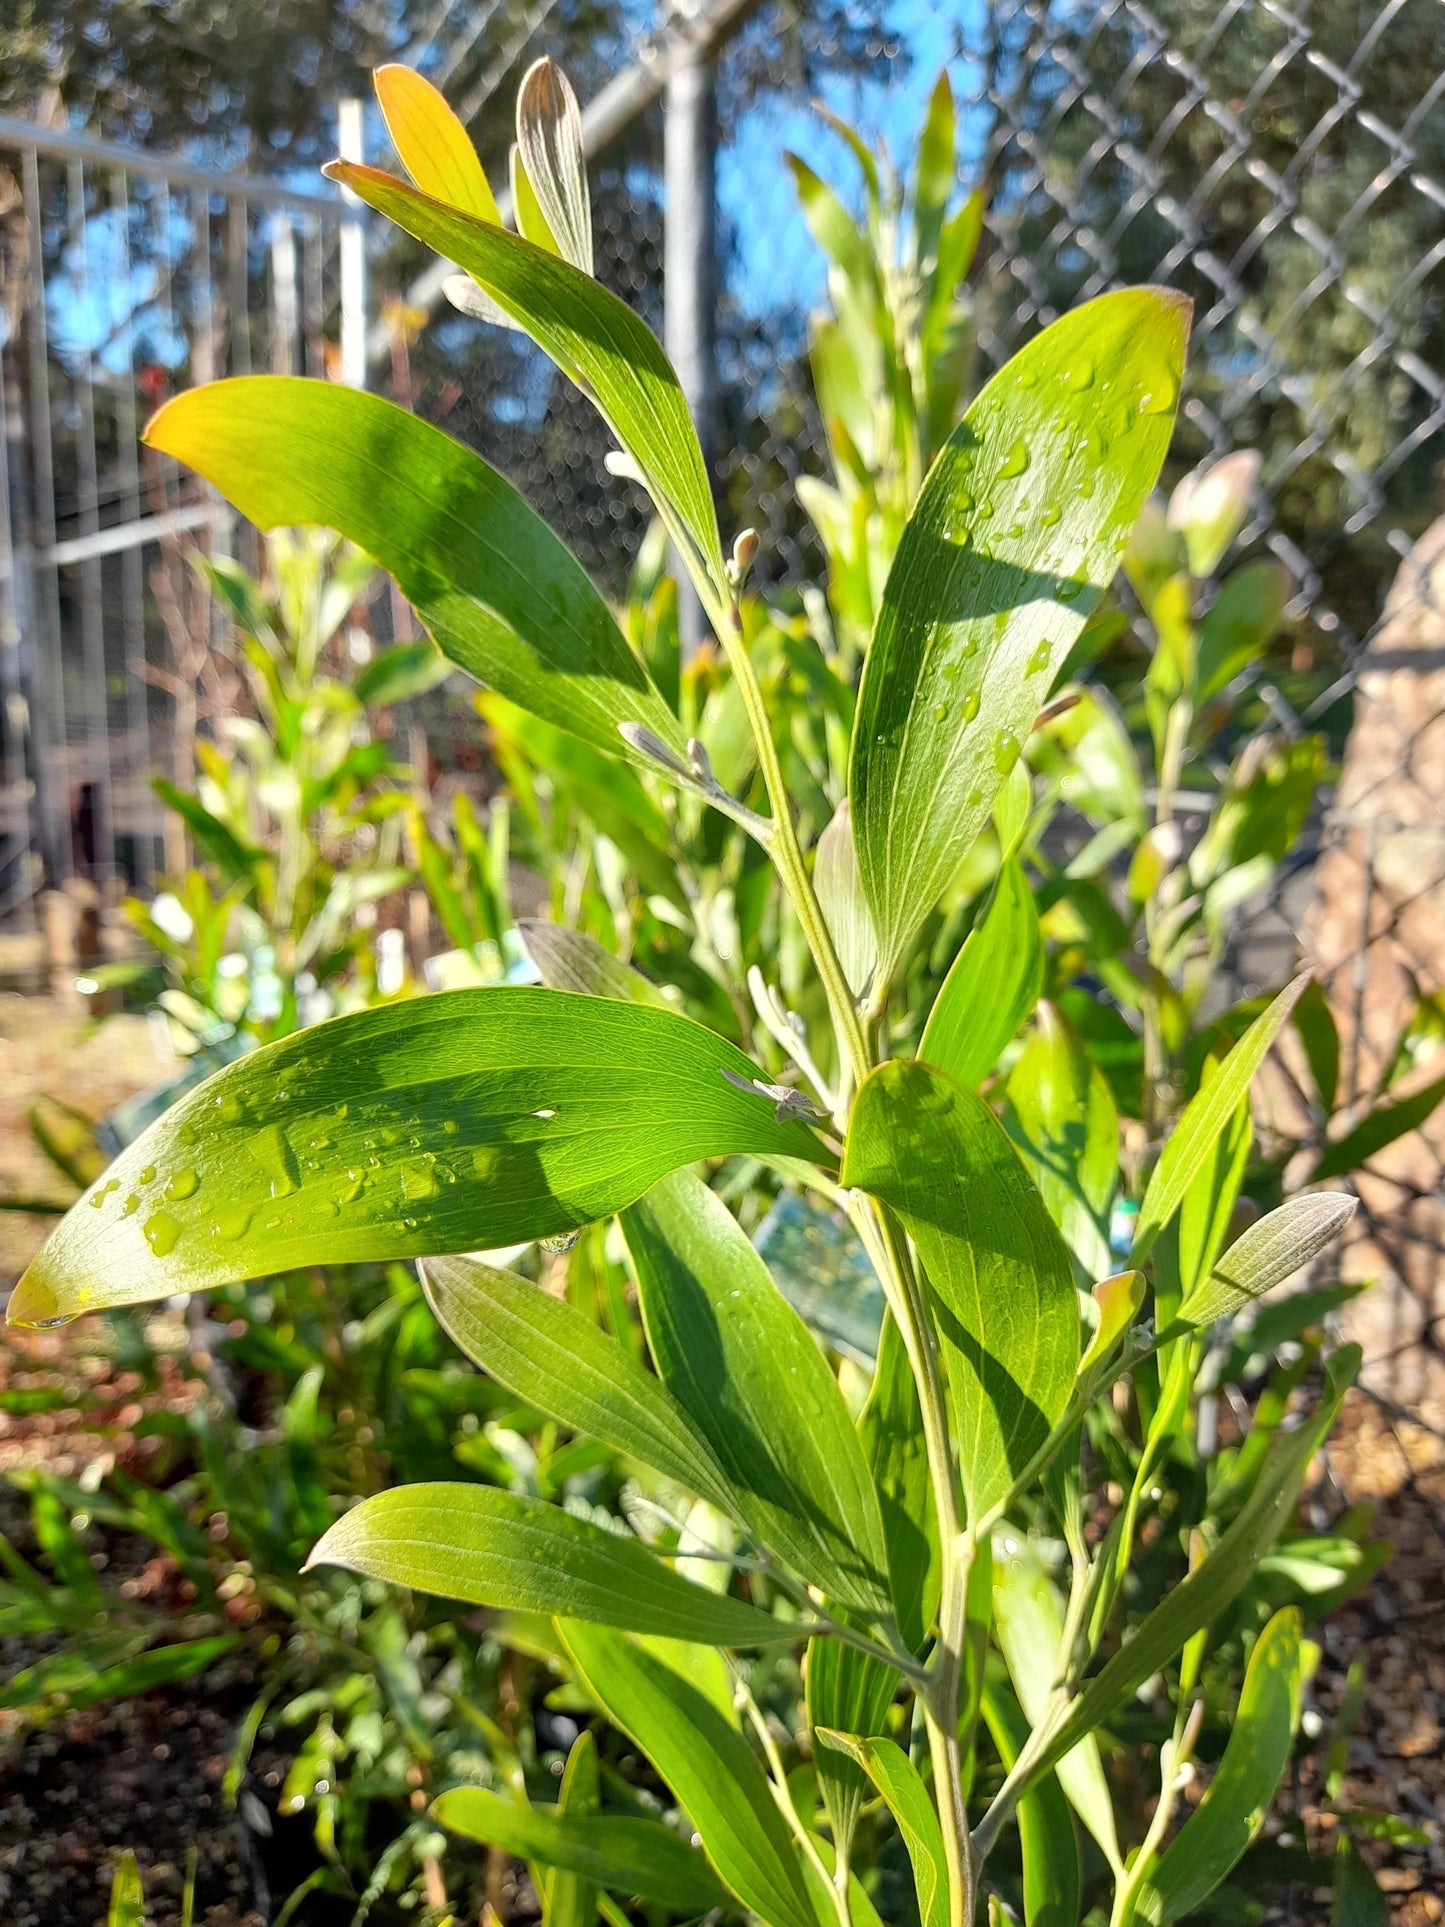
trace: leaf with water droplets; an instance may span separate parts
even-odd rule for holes
[[[496,987],[421,998],[332,1020],[239,1059],[187,1094],[128,1148],[59,1226],[11,1295],[10,1321],[33,1323],[317,1264],[377,1261],[489,1248],[572,1232],[631,1203],[666,1173],[702,1158],[734,1154],[819,1158],[819,1140],[766,1096],[727,1081],[725,1070],[747,1084],[757,1069],[739,1050],[686,1016],[641,1005],[531,987]]]
[[[851,753],[850,790],[860,874],[879,935],[879,990],[896,974],[923,922],[988,819],[994,796],[1017,760],[1053,678],[1116,571],[1130,528],[1159,472],[1169,442],[1187,331],[1187,303],[1169,291],[1139,287],[1100,297],[1047,329],[985,387],[931,469],[899,545],[881,605],[859,696]]]

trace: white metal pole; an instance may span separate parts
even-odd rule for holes
[[[366,235],[363,206],[355,196],[346,191],[347,212],[340,230],[341,376],[345,384],[364,389],[367,377],[367,290]],[[348,98],[338,102],[338,145],[341,159],[364,162],[364,106],[360,98]]]

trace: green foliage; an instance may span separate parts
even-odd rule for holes
[[[1284,854],[1322,770],[1316,745],[1246,744],[1186,856],[1173,807],[1187,763],[1202,782],[1223,696],[1280,615],[1279,581],[1239,572],[1196,619],[1196,589],[1242,525],[1248,464],[1196,480],[1168,516],[1145,505],[1171,435],[1186,328],[1182,303],[1154,289],[1111,294],[1044,330],[956,422],[965,316],[956,286],[980,228],[976,197],[950,212],[956,130],[946,85],[935,92],[908,196],[863,153],[864,223],[800,164],[799,194],[829,261],[834,314],[813,335],[837,475],[811,502],[829,550],[830,611],[749,598],[750,530],[727,561],[678,382],[643,324],[594,281],[570,89],[545,62],[523,82],[514,183],[522,233],[502,229],[438,97],[392,72],[381,95],[413,187],[352,166],[338,176],[466,271],[462,311],[526,330],[601,408],[713,620],[719,647],[685,664],[655,543],[616,619],[564,549],[479,459],[379,401],[305,383],[229,382],[172,403],[151,433],[262,522],[321,519],[393,571],[442,651],[490,686],[477,702],[510,793],[506,812],[410,822],[415,866],[474,987],[372,1005],[265,1045],[182,1098],[81,1197],[18,1288],[10,1316],[37,1323],[208,1288],[239,1314],[234,1356],[292,1385],[263,1453],[229,1455],[206,1419],[195,1473],[138,1509],[220,1604],[195,1520],[223,1508],[266,1611],[306,1631],[318,1685],[273,1669],[253,1720],[297,1729],[288,1800],[313,1812],[320,1881],[374,1896],[398,1875],[451,1897],[463,1877],[432,1824],[408,1818],[366,1871],[368,1807],[424,1785],[440,1826],[528,1862],[548,1924],[732,1909],[779,1927],[870,1927],[877,1915],[968,1927],[1005,1892],[1031,1923],[1170,1921],[1208,1897],[1246,1854],[1294,1743],[1310,1616],[1375,1550],[1304,1531],[1295,1505],[1359,1359],[1318,1339],[1319,1301],[1298,1300],[1255,1352],[1231,1322],[1327,1245],[1350,1201],[1281,1194],[1282,1157],[1255,1158],[1249,1090],[1292,1015],[1328,1113],[1339,1042],[1302,978],[1258,1008],[1200,1017],[1231,907]],[[845,1257],[872,1267],[885,1313],[839,1360],[797,1311],[767,1225],[787,1209],[815,1228],[808,1284],[834,1299]],[[2,1609],[99,1641],[110,1611],[51,1498],[35,1517],[54,1583],[12,1560]],[[1118,634],[1102,603],[1124,546],[1157,642],[1132,705],[1054,683]],[[505,1720],[490,1677],[503,1651],[580,1730],[556,1786],[514,1683]],[[91,1675],[184,1664],[150,1619],[83,1654]],[[1170,1839],[1179,1780],[1201,1741],[1234,1729],[1206,1799]],[[215,810],[210,860],[256,893],[261,841]],[[1221,1383],[1256,1396],[1239,1434],[1208,1450],[1196,1414]],[[513,926],[509,867],[520,858],[551,887],[552,922]],[[1066,803],[1092,826],[1084,851],[1056,865],[1044,834]],[[367,672],[373,701],[431,672],[415,650]],[[272,1307],[312,1293],[319,1332],[261,1315],[256,1278]],[[493,982],[526,951],[542,985]],[[1275,1207],[1237,1236],[1244,1198]],[[480,1370],[447,1367],[446,1333]]]

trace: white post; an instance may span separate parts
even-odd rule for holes
[[[715,69],[705,51],[689,49],[671,66],[666,85],[664,131],[664,340],[694,420],[707,464],[711,471],[716,381],[715,354]],[[710,632],[700,603],[681,567],[677,567],[681,640],[684,656],[690,660]]]
[[[366,234],[362,204],[353,194],[343,190],[347,208],[340,231],[341,376],[345,384],[364,389],[367,376],[367,291]],[[364,105],[359,98],[347,98],[338,102],[338,143],[341,159],[359,162],[364,160]]]

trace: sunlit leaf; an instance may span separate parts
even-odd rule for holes
[[[906,527],[889,576],[861,686],[851,751],[850,790],[861,873],[878,932],[881,979],[891,980],[921,925],[989,816],[996,793],[1017,760],[1056,673],[1114,574],[1131,526],[1158,473],[1170,438],[1182,369],[1188,304],[1161,289],[1133,289],[1099,297],[1048,328],[987,385],[934,464]]]
[[[971,1088],[977,1088],[1034,1007],[1043,983],[1043,948],[1035,899],[1020,865],[1012,859],[1001,869],[994,895],[980,923],[970,933],[954,961],[930,1013],[919,1047],[919,1056]]]
[[[421,73],[394,62],[376,68],[373,78],[376,95],[397,155],[420,191],[488,222],[500,224],[499,208],[469,134],[441,94]]]
[[[819,1729],[817,1737],[823,1748],[842,1754],[856,1762],[883,1797],[900,1830],[912,1866],[922,1927],[948,1927],[949,1881],[942,1834],[936,1810],[921,1776],[901,1748],[892,1739]]]
[[[804,1124],[777,1119],[772,1101],[729,1082],[722,1071],[750,1079],[755,1067],[737,1049],[680,1014],[537,988],[498,987],[437,995],[341,1017],[250,1054],[185,1095],[124,1152],[64,1219],[14,1290],[8,1317],[26,1324],[299,1267],[488,1249],[579,1229],[630,1202],[668,1171],[702,1157],[746,1153],[817,1158],[818,1142]]]
[[[632,1258],[648,1342],[662,1380],[711,1445],[755,1532],[802,1576],[832,1598],[873,1617],[891,1618],[883,1524],[857,1433],[828,1364],[799,1316],[779,1293],[757,1253],[720,1199],[690,1172],[678,1170],[623,1213],[622,1224]]]
[[[1070,1258],[1016,1152],[990,1110],[974,1093],[927,1065],[894,1061],[872,1072],[855,1099],[844,1159],[843,1182],[870,1192],[896,1210],[913,1239],[935,1296],[964,1489],[975,1520],[1005,1496],[1066,1406],[1079,1358],[1079,1314]]]
[[[586,274],[594,272],[590,202],[580,114],[575,93],[560,66],[546,56],[529,66],[520,86],[517,103],[517,151],[547,227],[562,257]]]
[[[469,1604],[568,1616],[672,1638],[728,1645],[753,1645],[791,1636],[794,1629],[741,1602],[702,1587],[674,1573],[641,1543],[538,1499],[480,1484],[434,1481],[393,1488],[364,1499],[330,1528],[313,1550],[308,1565],[331,1565]]]
[[[1319,1161],[1308,1176],[1311,1183],[1346,1174],[1358,1169],[1390,1144],[1424,1124],[1445,1098],[1445,1078],[1441,1078],[1394,1102],[1379,1105],[1341,1138],[1328,1142]]]
[[[1298,1271],[1337,1238],[1356,1211],[1356,1199],[1343,1193],[1305,1194],[1291,1199],[1247,1228],[1220,1257],[1207,1277],[1185,1297],[1178,1314],[1183,1322],[1202,1329],[1236,1312]]]
[[[343,386],[288,377],[255,376],[218,382],[188,391],[166,405],[146,428],[147,443],[196,469],[259,528],[319,523],[337,529],[391,574],[446,657],[523,708],[614,755],[632,754],[617,729],[624,722],[642,725],[681,756],[684,735],[579,562],[508,482],[464,446],[390,402]]]
[[[1006,1127],[1022,1152],[1049,1214],[1075,1255],[1086,1284],[1110,1270],[1109,1216],[1118,1169],[1119,1137],[1117,1110],[1106,1078],[1091,1061],[1076,1032],[1056,1006],[1047,1001],[1039,1007],[1037,1025],[1009,1075]]]
[[[1077,1927],[1081,1903],[1081,1872],[1074,1820],[1055,1772],[1042,1776],[1018,1802],[1017,1815],[1023,1882],[1025,1927]],[[1011,1769],[1028,1736],[1029,1724],[1005,1688],[991,1679],[984,1683],[981,1709],[1006,1771]]]

